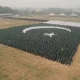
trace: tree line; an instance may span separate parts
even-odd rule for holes
[[[44,8],[46,9],[40,9],[43,11],[36,12],[37,9],[27,8],[23,9],[25,8],[21,9],[13,9],[9,7],[6,7],[0,6],[0,14],[10,13],[15,14],[24,15],[28,15],[41,14],[47,14],[51,13],[58,14],[63,13],[68,14],[75,13],[79,15],[80,13],[80,8],[79,8],[74,11],[73,9],[69,9],[57,8],[46,8],[48,9]]]

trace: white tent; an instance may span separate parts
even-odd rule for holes
[[[60,14],[59,15],[59,16],[63,16],[63,17],[67,15],[63,13],[62,13]]]
[[[79,16],[73,13],[69,15],[72,17],[76,17]]]
[[[52,13],[51,13],[47,15],[50,16],[52,17],[57,15]]]

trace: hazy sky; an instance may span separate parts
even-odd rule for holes
[[[4,6],[15,7],[21,7],[19,8],[24,7],[29,7],[40,8],[43,7],[41,8],[52,7],[59,7],[63,8],[61,7],[66,8],[75,8],[80,7],[80,0],[0,0],[0,6]]]

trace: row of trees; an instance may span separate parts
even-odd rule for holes
[[[40,14],[46,14],[53,13],[58,14],[63,13],[68,14],[75,13],[79,15],[80,13],[80,12],[79,8],[75,10],[71,9],[67,9],[59,8],[53,8],[43,9],[39,9],[42,11],[36,12],[36,9],[27,8],[23,9],[25,8],[19,9],[13,9],[9,7],[4,7],[0,6],[0,14],[10,13],[15,14],[23,15],[27,15]]]
[[[66,27],[69,28],[73,31],[71,33],[67,32],[67,31],[55,29],[48,29],[32,30],[27,32],[26,34],[22,33],[22,30],[26,28],[27,27],[32,27],[30,26],[23,26],[21,27],[16,27],[8,29],[2,30],[0,30],[0,43],[2,43],[6,45],[7,45],[23,50],[31,53],[37,55],[44,57],[51,60],[59,62],[63,64],[71,64],[72,60],[73,60],[73,56],[74,56],[77,49],[78,44],[79,46],[80,40],[80,28],[72,27]],[[50,33],[53,32],[57,34],[57,36],[53,36],[51,39],[49,36],[44,36],[45,31],[46,33]],[[36,26],[46,26],[46,24],[38,24],[40,25],[35,25]],[[47,26],[51,26],[53,25],[48,25],[47,23]],[[34,28],[34,24],[33,26]]]
[[[0,14],[9,13],[14,13],[13,9],[12,9],[8,7],[4,7],[0,6]]]

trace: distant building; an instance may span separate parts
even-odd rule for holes
[[[44,10],[38,9],[37,8],[36,12],[42,12]]]
[[[14,15],[14,17],[19,17],[19,15]]]
[[[48,16],[53,17],[57,15],[55,14],[52,13],[48,14]]]
[[[64,17],[67,15],[63,13],[62,13],[57,16]]]
[[[15,15],[8,13],[4,14],[0,14],[0,17],[13,17]]]

